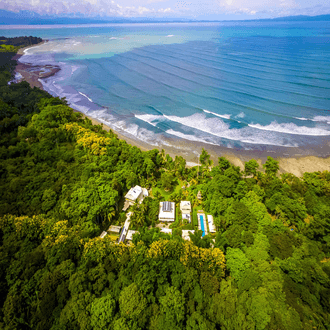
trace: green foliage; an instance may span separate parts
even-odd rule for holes
[[[265,170],[266,174],[270,177],[275,177],[279,169],[279,162],[273,159],[273,158],[269,156],[268,155],[267,160],[263,166],[263,167]]]
[[[137,285],[133,283],[122,290],[119,299],[119,305],[121,313],[122,316],[126,318],[133,319],[137,319],[146,307],[147,306],[147,302],[142,293],[138,290]]]
[[[172,158],[156,149],[144,152],[118,139],[113,132],[107,132],[68,107],[66,103],[24,83],[7,85],[13,65],[7,53],[1,53],[0,58],[5,60],[0,73],[0,329],[267,329],[328,329],[330,322],[329,308],[330,280],[330,172],[305,173],[302,179],[286,173],[277,178],[278,162],[269,157],[264,165],[266,174],[259,172],[256,160],[246,162],[244,175],[224,157],[219,157],[219,164],[210,170],[212,163],[206,150],[202,152],[200,173],[197,168],[187,169],[183,157]],[[178,202],[183,199],[190,199],[194,206],[192,226],[196,227],[196,210],[201,209],[213,216],[219,233],[201,238],[201,232],[196,230],[190,241],[183,241],[180,226],[173,231],[173,235],[163,234],[156,226],[159,202],[165,198]],[[141,232],[133,236],[133,245],[115,244],[108,235],[102,239],[98,236],[111,225],[122,222],[126,214],[121,211],[125,193],[135,184],[153,188],[154,198],[150,197],[132,207],[131,226]],[[159,188],[173,189],[177,179],[183,180],[171,193]],[[201,203],[195,198],[199,189],[204,197]],[[190,181],[191,187],[181,190],[181,183]]]

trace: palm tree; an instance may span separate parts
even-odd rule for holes
[[[110,223],[112,219],[115,215],[116,212],[114,208],[112,207],[111,207],[107,214],[107,218],[109,222]]]

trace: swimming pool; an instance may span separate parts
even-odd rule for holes
[[[205,235],[205,231],[204,222],[203,215],[198,216],[200,217],[200,221],[201,229],[203,232],[202,237],[206,236]]]

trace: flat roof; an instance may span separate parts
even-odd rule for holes
[[[194,234],[195,232],[195,230],[182,230],[182,238],[185,240],[190,240],[190,238],[189,233],[190,233]]]
[[[216,232],[216,228],[214,224],[213,216],[211,215],[207,215],[208,223],[209,227],[209,231],[212,233]]]
[[[187,219],[190,223],[191,219],[190,213],[182,213],[182,219]]]
[[[172,229],[168,228],[161,228],[161,230],[160,231],[168,234],[172,234]]]
[[[148,197],[149,196],[148,191],[146,188],[142,188],[143,195],[144,197]]]
[[[191,208],[191,202],[189,201],[181,201],[180,204],[180,209],[182,210],[183,208],[188,209],[190,210]]]
[[[137,186],[134,187],[130,189],[126,195],[125,194],[125,198],[132,200],[136,200],[140,195],[143,191],[141,187],[137,185]]]
[[[108,231],[112,232],[119,233],[121,229],[121,226],[119,226],[111,225],[108,230]]]
[[[128,230],[126,237],[127,240],[132,240],[134,234],[139,233],[138,231],[132,230]]]
[[[100,236],[100,238],[104,238],[107,234],[107,232],[105,231],[103,231]]]
[[[124,224],[124,226],[119,239],[118,243],[123,242],[124,242],[125,239],[127,234],[130,223],[130,218],[132,214],[132,212],[128,212],[126,216],[126,220]]]
[[[175,203],[173,202],[160,202],[160,206],[159,215],[158,217],[160,221],[174,221],[175,215]],[[164,203],[166,203],[165,206],[167,211],[166,211],[163,209],[164,205]]]

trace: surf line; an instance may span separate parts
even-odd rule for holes
[[[77,92],[87,98],[90,102],[92,102],[94,101],[85,94],[81,92]]]

